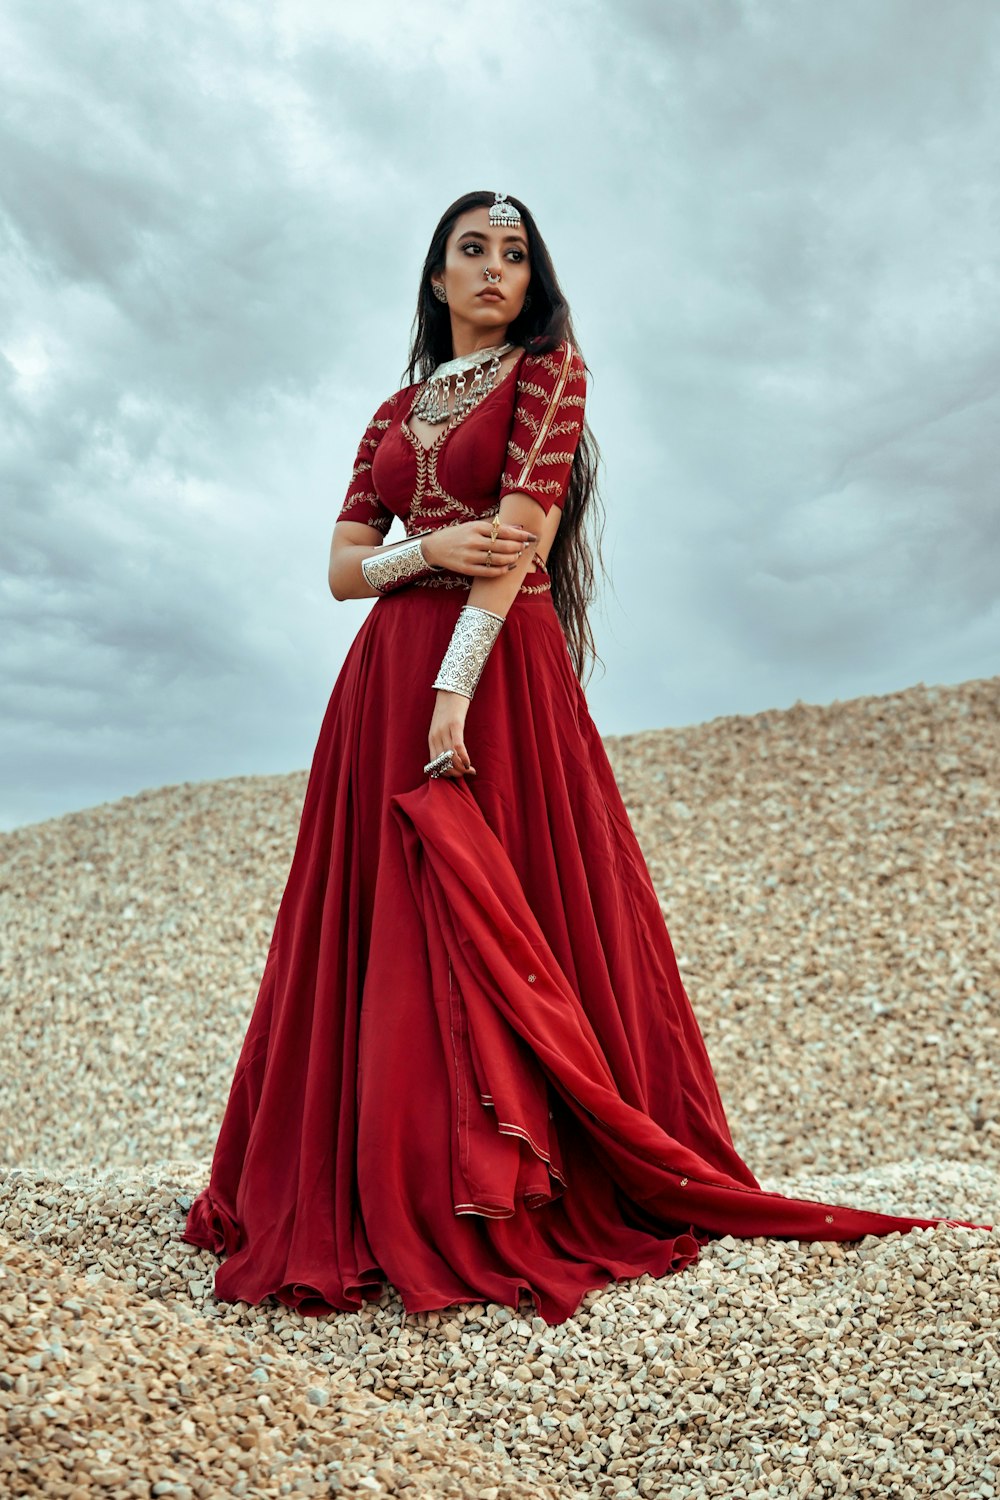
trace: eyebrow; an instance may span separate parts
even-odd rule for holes
[[[527,242],[521,235],[509,234],[504,237],[504,242],[516,242],[522,244],[527,250]],[[460,238],[472,237],[484,241],[489,237],[479,231],[464,231]]]

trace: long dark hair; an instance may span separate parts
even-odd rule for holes
[[[574,458],[558,530],[546,561],[551,581],[553,604],[561,621],[577,677],[583,682],[587,657],[599,659],[586,615],[594,593],[594,561],[584,526],[600,503],[596,474],[602,455],[586,420]],[[431,274],[444,270],[447,242],[457,219],[468,210],[493,204],[495,195],[487,190],[464,194],[448,207],[434,230],[422,270],[408,368],[403,379],[408,385],[427,378],[437,365],[453,357],[449,308],[432,295]],[[504,338],[532,354],[551,352],[563,338],[579,349],[566,299],[559,286],[550,254],[529,210],[519,199],[507,194],[508,201],[517,207],[527,236],[531,271],[529,304],[508,327]],[[599,535],[595,538],[598,562],[603,569]]]

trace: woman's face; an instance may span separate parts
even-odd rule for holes
[[[445,287],[453,323],[466,323],[479,332],[501,330],[513,322],[521,310],[531,277],[527,236],[523,227],[502,226],[494,228],[489,225],[489,207],[483,206],[465,211],[456,221],[447,242],[444,270],[433,275],[432,280]],[[493,280],[488,281],[484,273],[488,269]],[[481,295],[494,290],[499,296]]]

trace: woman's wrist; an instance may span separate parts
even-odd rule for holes
[[[424,558],[429,566],[439,571],[443,566],[437,556],[438,540],[438,530],[430,530],[422,536],[419,545]]]
[[[474,694],[485,663],[505,622],[504,615],[466,603],[461,609],[438,673],[431,687],[459,693],[471,700]]]
[[[423,549],[430,532],[416,534],[385,550],[378,548],[361,560],[361,569],[366,581],[376,594],[390,593],[438,570],[439,566],[428,557]]]

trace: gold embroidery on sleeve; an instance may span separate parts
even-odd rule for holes
[[[564,352],[564,357],[549,404],[539,425],[534,441],[518,477],[509,487],[510,490],[518,490],[523,488],[528,478],[532,465],[540,451],[552,423],[571,369],[574,351],[573,346],[567,341]]]

